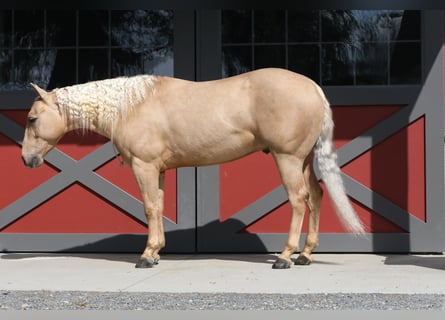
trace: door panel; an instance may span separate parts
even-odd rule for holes
[[[110,141],[95,134],[69,133],[61,140],[56,148],[47,155],[44,166],[33,171],[24,167],[20,159],[20,146],[23,135],[27,110],[31,105],[34,94],[22,90],[26,82],[33,81],[49,89],[58,85],[64,85],[110,77],[143,73],[159,74],[194,79],[194,60],[187,61],[183,58],[192,57],[193,47],[179,45],[194,42],[194,34],[187,32],[194,25],[194,12],[155,10],[110,11],[106,10],[90,11],[75,10],[62,13],[75,19],[51,19],[61,15],[51,10],[29,11],[34,18],[47,17],[42,23],[42,32],[48,33],[43,39],[48,42],[46,51],[39,53],[48,58],[46,66],[40,64],[40,70],[25,70],[22,77],[1,90],[10,98],[3,100],[0,112],[0,152],[7,156],[0,170],[2,179],[13,183],[1,183],[0,214],[0,249],[6,251],[117,251],[140,252],[144,248],[147,235],[147,227],[140,193],[130,168],[121,166],[119,157]],[[169,171],[166,175],[166,201],[164,222],[167,240],[167,246],[164,251],[191,252],[195,251],[195,189],[189,187],[195,185],[195,176],[193,167]],[[71,30],[79,40],[78,45],[59,42],[58,29],[66,33]],[[74,73],[59,73],[59,68],[64,68],[66,52],[74,54]],[[18,57],[10,66],[14,75],[24,66],[17,64],[22,49],[18,47],[11,52]],[[1,13],[12,15],[17,19],[11,19],[11,24],[18,20],[24,13],[10,10]],[[25,30],[21,37],[34,41],[34,33]],[[87,51],[89,57],[100,58],[101,64],[84,56]],[[18,98],[23,95],[29,97],[25,104]],[[95,29],[101,36],[93,36]],[[143,33],[145,37],[133,37]],[[94,31],[85,33],[86,28]],[[28,68],[36,68],[30,63]],[[31,78],[43,74],[38,79]]]
[[[292,18],[299,12],[280,10],[287,18],[281,27],[275,25],[266,32],[285,29],[287,34],[278,40],[265,35],[257,19],[267,19],[260,10],[223,10],[221,25],[221,75],[227,76],[265,66],[259,60],[266,49],[282,50],[283,54],[272,55],[268,67],[280,63],[297,72],[307,73],[322,85],[332,105],[335,123],[334,142],[348,195],[353,206],[366,225],[367,237],[357,237],[346,232],[336,217],[326,192],[322,205],[319,251],[338,252],[390,252],[443,251],[445,244],[443,210],[443,89],[444,60],[441,48],[444,38],[443,33],[433,38],[434,23],[441,25],[442,12],[404,12],[400,32],[391,36],[394,53],[390,58],[380,56],[378,48],[372,51],[380,69],[370,70],[359,60],[347,56],[348,47],[336,48],[338,56],[330,56],[334,61],[325,60],[334,40],[339,45],[349,36],[345,33],[328,34],[321,30],[314,33],[314,39],[291,38]],[[235,162],[198,170],[198,249],[203,251],[268,252],[281,251],[286,240],[291,213],[289,204],[271,156],[258,153]],[[360,13],[346,10],[331,15],[326,11],[309,15],[306,11],[298,23],[309,23],[309,27],[321,28],[332,20],[344,19],[347,15],[366,17]],[[420,68],[415,67],[416,52],[421,45],[424,56]],[[313,51],[314,56],[306,62],[307,51],[301,48],[311,49],[316,42],[321,51]],[[347,78],[331,78],[341,70],[349,71]],[[409,38],[413,46],[401,45]],[[303,64],[298,63],[299,54],[303,54]],[[406,74],[400,65],[405,60]],[[279,12],[275,12],[269,19],[275,19]],[[385,46],[390,43],[375,38]],[[308,224],[305,220],[303,232]]]

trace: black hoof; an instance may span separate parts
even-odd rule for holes
[[[287,269],[291,267],[291,262],[287,260],[281,258],[277,258],[277,259],[274,263],[272,267],[272,269]]]
[[[313,262],[310,259],[303,255],[299,255],[299,256],[294,262],[295,265],[309,265]]]
[[[142,257],[138,260],[138,261],[135,266],[135,268],[151,268],[155,265],[158,264],[158,260],[156,259],[149,259]]]

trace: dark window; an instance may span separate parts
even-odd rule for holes
[[[253,70],[252,59],[252,50],[251,46],[223,46],[223,64],[224,68],[223,72],[225,76],[233,75]]]
[[[421,50],[420,43],[414,42],[402,42],[400,43],[396,42],[391,44],[390,51],[390,80],[391,84],[414,84],[418,83],[421,76],[421,70],[419,62],[421,58]]]
[[[320,16],[318,11],[288,11],[288,41],[300,43],[301,42],[319,42],[320,24]]]
[[[79,82],[82,83],[89,81],[99,80],[104,79],[108,77],[108,49],[95,49],[79,49],[79,65],[78,69],[79,75]]]
[[[142,55],[133,51],[129,49],[123,48],[125,49],[111,49],[111,76],[113,77],[123,75],[135,75],[143,73],[142,66]]]
[[[47,11],[47,22],[46,39],[47,43],[46,46],[51,47],[76,47],[76,11]]]
[[[4,11],[0,10],[0,48],[7,48],[11,46],[12,30],[12,12],[10,11]]]
[[[48,88],[58,88],[73,84],[73,79],[77,79],[76,78],[77,67],[76,69],[77,61],[76,49],[57,49],[57,53],[52,68],[51,76],[48,83]]]
[[[150,73],[171,74],[173,69],[172,60],[173,36],[172,38],[173,23],[171,12],[165,11],[153,11],[137,10],[135,11],[113,11],[111,15],[111,42],[112,46],[111,55],[111,70],[112,76],[125,75],[133,75],[143,73]]]
[[[12,82],[12,74],[11,70],[12,64],[12,53],[10,50],[0,49],[0,83],[2,83],[5,87]]]
[[[357,61],[355,66],[356,80],[356,85],[383,85],[388,83],[388,44],[386,43],[361,43],[359,50],[356,50],[356,55],[355,60]]]
[[[109,41],[109,32],[108,15],[108,11],[79,11],[79,46],[107,46]]]
[[[286,50],[285,46],[271,45],[263,45],[261,46],[256,46],[254,53],[254,68],[257,69],[267,67],[271,67],[286,68]]]
[[[320,50],[319,45],[315,44],[301,44],[293,45],[293,44],[288,46],[288,64],[287,68],[292,71],[300,73],[307,76],[312,79],[318,79],[320,76],[320,67],[319,62]]]
[[[419,84],[421,80],[421,18],[420,11],[386,10],[333,10],[311,11],[280,10],[274,11],[235,11],[227,10],[222,12],[223,76],[228,76],[263,67],[282,67],[303,74],[324,85],[380,85]]]
[[[69,10],[36,10],[32,11],[8,10],[0,10],[0,90],[30,90],[29,82],[34,82],[47,89],[59,87],[117,76],[141,74],[141,73],[173,75],[173,11],[159,10],[112,11],[98,10],[83,11]]]
[[[222,43],[250,43],[252,40],[252,12],[248,10],[234,10],[232,11],[224,11],[222,18]]]
[[[286,32],[285,33],[286,28],[285,11],[269,11],[257,10],[254,11],[253,22],[254,20],[253,29],[254,33],[253,37],[255,43],[281,43],[285,42]]]
[[[22,48],[43,47],[44,45],[44,12],[37,10],[35,11],[16,11],[14,15],[14,31],[13,35],[14,39],[14,46]]]
[[[321,63],[322,69],[322,83],[328,85],[352,85],[354,81],[354,71],[352,62],[355,56],[355,51],[353,46],[343,43],[331,43],[322,45],[322,53],[321,57],[323,62]]]
[[[55,50],[33,49],[16,49],[14,52],[15,65],[12,71],[13,83],[15,83],[17,89],[25,89],[29,84],[29,79],[37,83],[44,83],[48,81],[48,76],[53,65],[55,54]]]

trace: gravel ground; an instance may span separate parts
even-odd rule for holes
[[[266,294],[188,293],[157,293],[99,292],[61,291],[0,291],[0,310],[236,310],[386,310],[445,310],[445,294],[439,294],[307,294],[289,295]]]

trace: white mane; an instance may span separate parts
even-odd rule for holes
[[[110,130],[112,137],[116,120],[123,117],[146,98],[147,86],[154,94],[154,86],[155,76],[142,75],[131,77],[122,77],[69,86],[54,90],[60,108],[70,123],[75,127],[84,130],[90,130],[95,122],[99,130]]]

